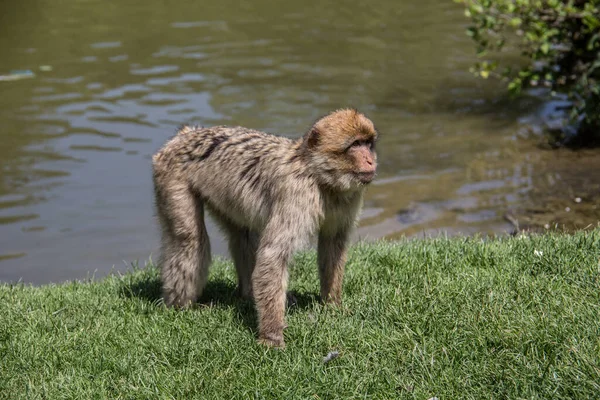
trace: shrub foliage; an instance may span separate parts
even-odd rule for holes
[[[600,140],[600,0],[585,1],[578,0],[456,0],[466,6],[466,14],[474,23],[467,31],[477,44],[477,49],[482,61],[476,64],[474,70],[483,78],[493,75],[508,78],[508,89],[513,93],[518,93],[527,88],[540,86],[549,88],[552,95],[559,93],[568,97],[572,105],[570,116],[572,125],[577,129],[579,142],[586,144]],[[495,61],[491,61],[490,54],[503,49],[506,43],[517,45],[527,62],[518,70],[511,70],[510,66],[501,66]]]

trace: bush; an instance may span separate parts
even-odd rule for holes
[[[570,120],[571,126],[575,128],[577,135],[572,138],[563,135],[563,142],[575,138],[577,143],[584,145],[597,144],[600,140],[600,0],[584,1],[538,0],[456,0],[466,5],[466,14],[474,23],[466,32],[476,41],[480,57],[485,59],[475,65],[474,71],[483,78],[494,75],[508,79],[508,90],[516,94],[527,88],[540,86],[549,88],[549,93],[553,96],[559,94],[567,96],[571,103]],[[490,60],[489,53],[502,50],[507,41],[518,45],[528,63],[515,72],[508,66],[500,70],[497,62]]]

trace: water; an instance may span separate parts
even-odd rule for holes
[[[114,268],[125,269],[125,263],[157,256],[158,231],[153,209],[150,157],[181,123],[241,125],[294,137],[301,135],[317,117],[342,106],[355,106],[372,118],[381,134],[379,179],[369,190],[358,236],[366,239],[447,231],[451,233],[502,232],[509,228],[502,214],[529,193],[537,151],[519,138],[535,105],[532,100],[506,101],[500,84],[476,79],[467,71],[474,59],[474,46],[464,32],[467,23],[461,6],[449,1],[425,0],[418,2],[332,2],[314,1],[274,3],[263,0],[204,2],[187,0],[174,3],[127,0],[118,2],[29,0],[0,6],[0,75],[8,75],[12,69],[32,71],[20,79],[0,81],[0,280],[40,283],[104,275]],[[212,224],[213,250],[224,255],[226,246]]]

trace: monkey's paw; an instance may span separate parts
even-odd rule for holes
[[[272,334],[268,335],[263,335],[258,339],[258,343],[265,346],[270,348],[283,349],[285,348],[285,343],[283,337],[283,335],[279,335]]]
[[[340,297],[336,297],[328,296],[327,297],[321,296],[321,301],[323,304],[332,306],[336,306],[340,307],[342,304],[341,298]]]
[[[251,289],[242,289],[242,287],[238,286],[235,291],[235,295],[245,301],[253,301],[253,294]]]

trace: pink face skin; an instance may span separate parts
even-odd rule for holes
[[[373,151],[373,140],[356,140],[348,150],[348,155],[353,158],[356,169],[356,174],[358,178],[362,183],[367,184],[371,182],[375,177],[377,164],[375,155]]]

